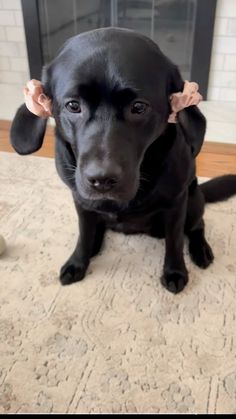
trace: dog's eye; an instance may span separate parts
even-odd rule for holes
[[[69,102],[66,105],[66,107],[69,112],[76,113],[80,113],[81,111],[81,107],[79,102],[74,100]]]
[[[145,113],[148,107],[148,105],[147,104],[143,102],[138,101],[134,103],[131,108],[131,113],[136,114],[141,114]]]

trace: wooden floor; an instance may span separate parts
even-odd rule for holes
[[[225,144],[221,143],[207,142],[207,140],[204,144],[201,152],[197,159],[197,172],[198,176],[203,176],[210,177],[230,173],[236,174],[236,145]],[[45,138],[43,147],[34,155],[48,157],[54,157],[54,143],[53,128],[49,125]],[[0,151],[14,152],[10,144],[9,137],[9,131],[10,125],[9,121],[0,121]]]

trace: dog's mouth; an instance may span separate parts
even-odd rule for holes
[[[83,200],[97,202],[109,202],[111,206],[112,205],[127,205],[134,197],[136,193],[136,191],[132,193],[129,193],[129,191],[112,192],[100,192],[98,193],[90,191],[85,191],[81,188],[77,188],[77,193]]]
[[[83,202],[83,206],[87,207],[89,209],[96,209],[96,211],[115,213],[123,210],[127,209],[131,202],[135,197],[138,190],[138,185],[132,188],[133,189],[126,188],[110,192],[102,193],[97,193],[93,191],[86,190],[76,183],[76,195],[79,202]]]
[[[117,213],[120,211],[127,209],[130,203],[129,199],[127,201],[115,199],[110,199],[106,197],[101,197],[98,199],[89,199],[84,197],[77,191],[76,193],[78,201],[83,201],[83,207],[88,209],[89,210],[96,210],[96,212],[98,212],[105,213],[103,212],[112,213]]]

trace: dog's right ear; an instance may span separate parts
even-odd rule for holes
[[[37,116],[28,110],[24,103],[17,111],[12,123],[10,131],[10,137],[11,143],[16,152],[22,155],[25,155],[33,153],[40,149],[42,145],[46,129],[47,119]]]

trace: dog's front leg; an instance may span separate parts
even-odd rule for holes
[[[84,210],[80,207],[76,201],[74,201],[79,218],[79,226],[80,234],[74,251],[68,260],[61,269],[60,274],[60,280],[63,285],[68,285],[75,282],[82,280],[84,277],[89,264],[90,259],[96,252],[101,245],[105,229],[105,227],[101,233],[101,226],[98,222],[98,216],[96,213]]]
[[[161,281],[167,290],[173,293],[178,293],[184,288],[188,281],[188,273],[185,264],[183,255],[184,239],[184,229],[186,217],[187,203],[187,193],[184,193],[176,202],[174,207],[166,212],[165,225],[165,238],[166,248],[163,277]]]

